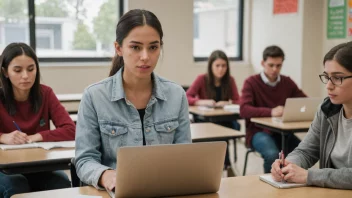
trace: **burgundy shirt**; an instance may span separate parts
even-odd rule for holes
[[[67,112],[64,107],[63,107],[50,87],[41,84],[42,98],[42,106],[36,114],[32,112],[31,104],[27,101],[21,102],[16,102],[16,113],[14,116],[10,116],[7,111],[2,102],[0,102],[0,136],[4,133],[10,133],[17,130],[13,122],[14,120],[18,125],[23,133],[30,135],[38,133],[42,135],[44,141],[67,141],[75,139],[75,125]],[[56,130],[50,130],[50,125],[49,120],[51,119],[56,127]]]
[[[200,74],[189,88],[186,93],[189,105],[194,105],[196,101],[200,100],[201,99],[209,99],[206,93],[206,74]],[[239,96],[236,84],[234,79],[231,75],[230,77],[230,81],[232,89],[232,98],[231,96],[232,103],[237,104],[239,103]]]
[[[291,78],[281,75],[281,79],[279,83],[274,87],[268,85],[264,83],[259,73],[250,77],[245,80],[242,91],[240,106],[240,116],[246,119],[246,142],[247,146],[251,146],[251,142],[253,135],[257,132],[263,131],[269,133],[269,131],[266,131],[261,128],[256,127],[254,123],[250,122],[250,118],[255,117],[271,117],[271,110],[276,107],[280,105],[284,106],[287,98],[302,97],[306,97],[306,94],[301,91],[294,82]]]

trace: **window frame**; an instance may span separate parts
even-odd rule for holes
[[[38,56],[39,62],[107,62],[112,60],[112,57],[94,57],[88,58],[90,57],[47,57],[43,58],[39,57]],[[35,0],[28,0],[28,10],[29,30],[29,44],[36,52],[36,28],[35,19],[36,15],[35,14]],[[122,18],[121,17],[124,12],[124,0],[115,0],[119,2],[117,2],[118,8],[117,6],[116,10],[118,13],[119,18]]]
[[[239,11],[238,15],[239,19],[238,36],[238,42],[239,40],[238,48],[238,52],[239,52],[238,56],[232,57],[234,56],[230,56],[228,57],[229,61],[242,61],[243,59],[243,35],[244,17],[244,0],[239,0]],[[193,55],[195,63],[196,62],[208,61],[208,57],[198,57]]]

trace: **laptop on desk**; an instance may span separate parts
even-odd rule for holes
[[[275,118],[276,121],[283,122],[291,122],[308,121],[312,121],[314,118],[315,114],[317,111],[320,104],[322,103],[323,99],[321,98],[287,98],[286,101],[284,109],[283,116],[279,118]]]
[[[128,197],[159,197],[185,195],[210,193],[214,193],[219,190],[227,144],[226,142],[206,142],[204,143],[182,144],[158,145],[139,147],[123,147],[118,150],[118,157],[116,171],[116,181],[115,192],[108,191],[111,198]]]

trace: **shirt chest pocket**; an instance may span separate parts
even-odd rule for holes
[[[128,128],[125,126],[112,123],[110,123],[104,122],[100,123],[100,128],[102,139],[102,143],[106,146],[108,146],[115,151],[118,147],[125,146],[127,143]]]
[[[155,126],[155,130],[157,134],[159,141],[159,143],[164,144],[172,144],[174,139],[175,132],[179,125],[178,121],[168,121],[166,122],[156,123]]]

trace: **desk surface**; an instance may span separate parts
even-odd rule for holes
[[[219,108],[204,110],[199,109],[199,107],[197,106],[189,106],[189,112],[193,114],[195,114],[203,116],[218,116],[231,115],[235,115],[239,113],[224,110],[223,108]]]
[[[58,94],[56,95],[59,101],[61,102],[65,102],[70,101],[68,102],[76,101],[80,101],[81,99],[83,94]]]
[[[309,129],[312,122],[312,121],[291,122],[281,122],[274,119],[276,118],[269,117],[265,117],[263,118],[251,118],[251,122],[275,128],[282,130],[294,130],[305,129]]]
[[[211,123],[192,123],[191,126],[191,130],[192,140],[212,139],[221,138],[231,138],[244,137],[245,133],[232,129],[215,124]]]
[[[259,176],[243,176],[237,177],[226,178],[222,179],[220,188],[219,193],[188,196],[180,196],[186,198],[186,197],[193,198],[232,198],[236,197],[241,198],[251,198],[255,197],[266,198],[283,198],[281,197],[290,198],[303,198],[307,197],[312,198],[329,198],[333,197],[344,198],[350,198],[352,195],[352,190],[343,190],[324,188],[310,187],[306,187],[286,189],[278,189],[271,186],[270,185],[259,180]],[[32,193],[21,194],[12,196],[12,198],[44,198],[48,197],[53,198],[70,197],[74,197],[78,195],[82,195],[101,196],[104,198],[109,198],[107,192],[103,191],[99,191],[92,187],[88,187],[72,188]]]
[[[68,161],[68,162],[74,157],[75,153],[74,148],[60,148],[48,150],[46,150],[42,148],[31,148],[29,149],[6,150],[5,151],[0,149],[0,169],[7,168],[22,166],[26,164],[45,163],[51,162],[55,163],[61,161]]]

